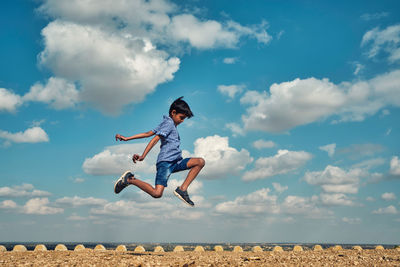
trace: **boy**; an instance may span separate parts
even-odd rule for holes
[[[180,138],[176,127],[187,118],[191,118],[193,114],[188,104],[180,97],[171,104],[169,111],[169,117],[164,116],[163,120],[154,130],[139,134],[134,135],[130,137],[125,137],[119,134],[115,136],[116,140],[125,141],[136,139],[149,137],[155,135],[155,137],[149,142],[142,155],[134,154],[132,158],[133,162],[143,161],[148,153],[161,138],[161,144],[156,166],[157,168],[155,187],[134,177],[132,173],[127,171],[115,182],[114,191],[118,195],[124,188],[132,184],[138,187],[156,199],[162,196],[165,187],[167,187],[167,182],[170,175],[172,173],[190,169],[189,173],[181,186],[176,188],[174,194],[184,202],[192,207],[194,204],[190,199],[187,190],[188,187],[204,166],[205,162],[203,158],[182,158],[182,153],[180,149]]]

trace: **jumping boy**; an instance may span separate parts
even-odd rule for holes
[[[116,140],[125,141],[136,139],[149,137],[155,135],[151,141],[149,142],[142,155],[134,154],[132,158],[133,162],[143,161],[148,153],[161,138],[161,142],[160,151],[158,155],[156,167],[157,171],[155,182],[155,188],[151,185],[136,178],[130,171],[126,171],[115,183],[114,187],[114,191],[117,195],[126,187],[132,184],[138,187],[150,195],[155,198],[160,198],[167,184],[170,174],[189,169],[190,170],[185,180],[181,186],[176,188],[174,194],[184,202],[192,207],[194,204],[190,199],[187,190],[188,187],[204,166],[205,162],[203,158],[182,158],[182,153],[180,149],[180,138],[176,127],[187,118],[191,118],[193,114],[188,104],[180,97],[171,104],[169,111],[169,116],[164,116],[162,122],[153,130],[143,133],[134,135],[130,137],[125,137],[119,134],[115,136]]]

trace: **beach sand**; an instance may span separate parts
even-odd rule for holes
[[[315,251],[308,251],[296,252],[292,251],[274,252],[270,251],[258,252],[243,252],[237,253],[225,251],[221,252],[208,251],[204,252],[184,251],[186,252],[167,252],[159,253],[151,252],[135,253],[130,251],[126,252],[108,251],[94,251],[87,249],[81,252],[67,251],[54,251],[36,252],[32,251],[22,252],[0,252],[0,266],[294,266],[400,266],[400,252],[393,249],[379,250],[365,250],[361,251],[351,250],[331,251],[333,250]]]

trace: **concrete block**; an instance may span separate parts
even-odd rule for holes
[[[259,246],[254,246],[252,249],[253,252],[263,252],[263,249]]]
[[[74,251],[78,252],[81,251],[85,251],[86,250],[83,244],[79,244],[75,246]]]
[[[134,252],[139,253],[145,252],[146,251],[144,247],[142,246],[137,246],[134,250]]]
[[[68,251],[67,247],[63,244],[59,244],[55,247],[54,251]]]
[[[175,247],[173,251],[174,252],[183,252],[184,250],[185,249],[181,246],[179,245]]]
[[[47,247],[43,244],[39,244],[35,246],[34,251],[47,251]]]
[[[26,247],[23,245],[16,245],[14,246],[12,251],[19,252],[23,252],[27,251]]]
[[[118,245],[115,250],[118,251],[122,252],[126,252],[127,250],[126,246],[124,245]]]
[[[238,246],[235,246],[233,250],[233,252],[243,252],[243,251],[242,247]]]
[[[217,246],[214,246],[214,251],[215,251],[219,252],[224,251],[223,247],[219,245],[215,245]]]

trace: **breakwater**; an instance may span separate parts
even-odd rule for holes
[[[192,251],[202,252],[207,251],[224,251],[239,252],[250,251],[254,252],[271,251],[279,252],[280,251],[304,251],[311,250],[315,251],[328,250],[341,250],[350,249],[359,250],[372,249],[377,250],[392,249],[396,249],[400,251],[400,246],[392,245],[362,244],[301,244],[279,243],[235,243],[186,243],[182,244],[176,243],[121,243],[63,243],[59,242],[49,243],[30,243],[32,242],[20,243],[7,242],[0,244],[0,251],[47,251],[51,250],[58,251],[81,251],[85,250],[102,251],[108,250],[140,252],[169,252]]]

